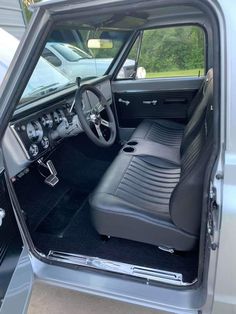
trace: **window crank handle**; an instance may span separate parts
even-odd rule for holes
[[[125,104],[127,107],[130,103],[131,102],[127,100],[123,100],[122,98],[120,98],[117,100],[121,103]]]

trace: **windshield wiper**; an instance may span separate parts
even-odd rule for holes
[[[40,95],[45,95],[45,93],[49,93],[57,90],[60,85],[59,83],[54,83],[47,86],[43,85],[40,86],[31,93],[30,92],[29,97],[31,97],[38,94],[43,93]]]
[[[95,59],[91,56],[87,56],[89,57],[83,57],[79,58],[79,60],[77,61],[84,60],[88,60]]]

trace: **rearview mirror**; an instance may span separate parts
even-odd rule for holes
[[[112,49],[113,47],[113,41],[108,39],[89,39],[87,44],[88,48],[93,49]]]

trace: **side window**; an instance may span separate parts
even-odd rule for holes
[[[183,26],[179,27],[173,27],[144,30],[136,66],[136,79],[143,78],[149,79],[154,78],[182,77],[201,76],[205,74],[205,37],[204,32],[199,26]],[[126,68],[126,62],[130,59],[128,57],[121,70],[121,71],[125,72]],[[137,49],[134,45],[129,54],[133,54],[133,50]]]

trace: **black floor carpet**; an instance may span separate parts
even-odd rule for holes
[[[80,191],[76,191],[72,189],[67,189],[60,197],[54,206],[49,213],[45,218],[38,226],[35,232],[44,233],[54,235],[58,237],[63,237],[66,231],[66,229],[71,223],[76,215],[78,210],[83,204],[86,200],[87,194],[85,193],[81,193]]]
[[[111,150],[104,150],[81,143],[70,141],[66,145],[62,145],[55,154],[50,157],[53,161],[58,171],[60,182],[53,189],[44,183],[44,178],[39,175],[38,170],[34,168],[20,180],[16,182],[15,187],[22,208],[26,212],[27,221],[34,243],[37,249],[47,254],[51,250],[55,250],[74,253],[102,258],[132,264],[175,272],[182,273],[185,282],[191,282],[197,277],[198,261],[198,251],[182,253],[170,254],[162,251],[154,246],[117,238],[112,238],[106,241],[102,240],[93,227],[90,217],[90,210],[88,202],[88,196],[97,185],[101,177],[117,153],[119,147],[116,147]]]
[[[54,234],[50,235],[47,233],[36,231],[33,235],[35,245],[41,250],[46,253],[48,253],[49,249],[103,258],[146,267],[157,268],[164,270],[182,273],[185,281],[190,282],[196,278],[197,274],[197,252],[192,252],[171,254],[161,251],[155,246],[127,240],[115,238],[112,238],[108,240],[102,240],[94,228],[90,216],[90,208],[87,200],[85,201],[80,208],[77,207],[77,212],[69,222],[67,226],[63,231],[63,236]],[[52,221],[52,229],[55,229],[55,225],[57,218],[55,217],[54,223]],[[50,225],[47,225],[47,226],[50,231]],[[65,206],[63,211],[66,211]],[[62,214],[60,212],[59,218]]]

